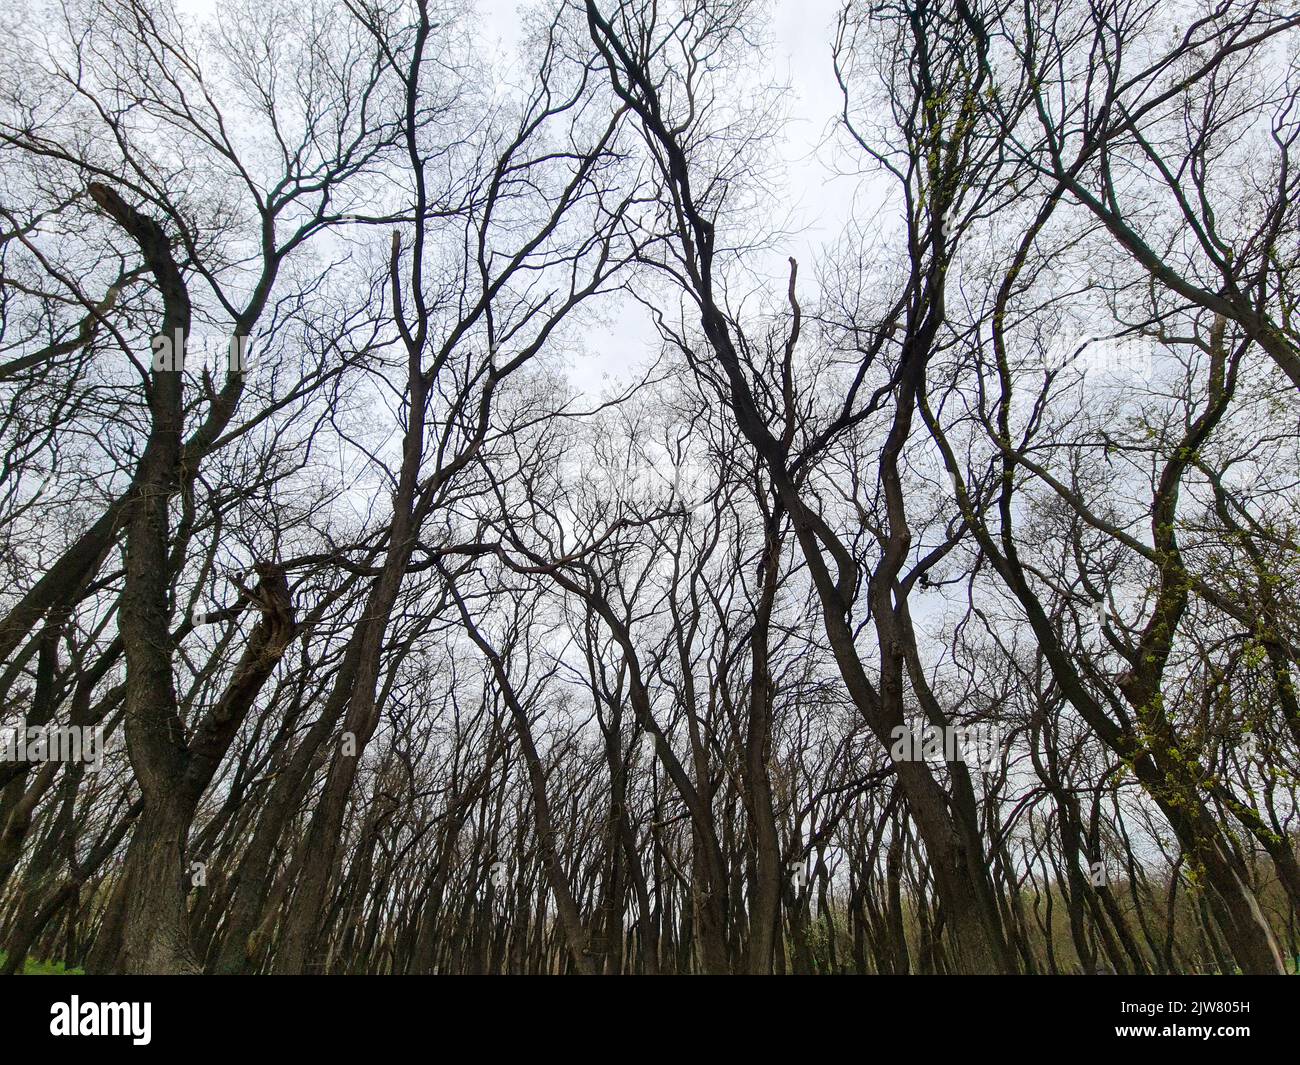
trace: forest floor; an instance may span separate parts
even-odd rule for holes
[[[28,957],[24,963],[23,975],[84,975],[84,971],[78,968],[68,969],[62,961],[41,961]],[[4,965],[7,956],[4,951],[0,951],[0,966]]]

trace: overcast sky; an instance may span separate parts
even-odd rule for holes
[[[781,192],[778,215],[787,217],[793,235],[763,261],[765,270],[780,274],[778,291],[783,290],[786,257],[793,256],[800,262],[800,290],[806,297],[811,290],[822,248],[839,237],[862,180],[851,177],[837,177],[829,163],[830,153],[825,144],[827,133],[842,104],[831,61],[835,17],[843,0],[768,0],[770,55],[767,68],[752,71],[755,85],[782,83],[791,88],[782,101],[788,120],[776,165]],[[590,353],[566,358],[572,384],[592,396],[613,387],[653,357],[659,345],[647,318],[638,305],[632,305],[586,338]],[[520,35],[521,12],[532,5],[509,0],[478,0],[472,5],[479,17],[469,23],[479,29],[481,47],[496,58],[499,70],[511,70]],[[176,0],[182,9],[206,19],[221,10],[215,0]]]
[[[831,61],[835,18],[843,0],[770,0],[770,52],[768,69],[753,71],[755,84],[785,83],[791,90],[783,102],[788,116],[779,167],[784,170],[784,207],[790,211],[794,234],[771,258],[772,268],[784,271],[786,258],[793,255],[800,263],[802,290],[812,285],[820,249],[840,236],[859,180],[836,176],[830,164],[830,151],[823,147],[830,125],[840,110],[841,100]],[[633,305],[621,319],[611,322],[608,338],[602,337],[593,354],[571,361],[570,378],[577,387],[594,394],[609,386],[608,374],[616,378],[630,372],[650,358],[658,344],[644,315]],[[485,44],[506,63],[518,42],[519,12],[524,6],[512,0],[478,0]]]

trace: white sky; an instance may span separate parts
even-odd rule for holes
[[[840,111],[841,99],[831,60],[835,18],[843,0],[769,0],[771,50],[768,69],[754,71],[754,84],[784,83],[792,90],[784,102],[789,116],[779,162],[787,197],[782,206],[791,211],[793,235],[772,257],[772,268],[781,270],[783,291],[786,256],[794,256],[800,263],[800,289],[809,292],[822,246],[837,240],[847,219],[858,182],[854,178],[836,177],[827,163],[828,152],[821,148],[831,124]],[[627,313],[610,322],[590,356],[570,361],[571,383],[592,395],[644,364],[658,346],[648,320],[638,306],[630,306]],[[485,45],[505,60],[518,44],[521,5],[514,0],[478,0],[476,7],[482,18]]]
[[[839,238],[860,179],[835,176],[827,163],[828,151],[821,148],[841,103],[830,60],[835,18],[843,0],[769,0],[769,64],[752,72],[756,86],[775,82],[791,86],[783,102],[789,117],[777,167],[783,194],[777,213],[788,214],[792,236],[763,261],[763,268],[774,273],[778,291],[784,290],[785,257],[794,256],[800,263],[800,291],[808,298],[822,247]],[[654,356],[658,342],[642,309],[633,304],[586,337],[590,354],[567,359],[570,379],[575,386],[592,396],[613,386],[610,378],[625,379]],[[475,0],[481,44],[508,71],[520,36],[520,12],[533,5],[511,0]],[[220,9],[219,0],[176,0],[180,9],[204,19]]]

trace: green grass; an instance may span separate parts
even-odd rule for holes
[[[62,961],[41,961],[28,957],[25,961],[23,975],[84,975],[84,970],[76,968],[68,969]],[[0,967],[5,963],[7,957],[4,951],[0,951]]]

